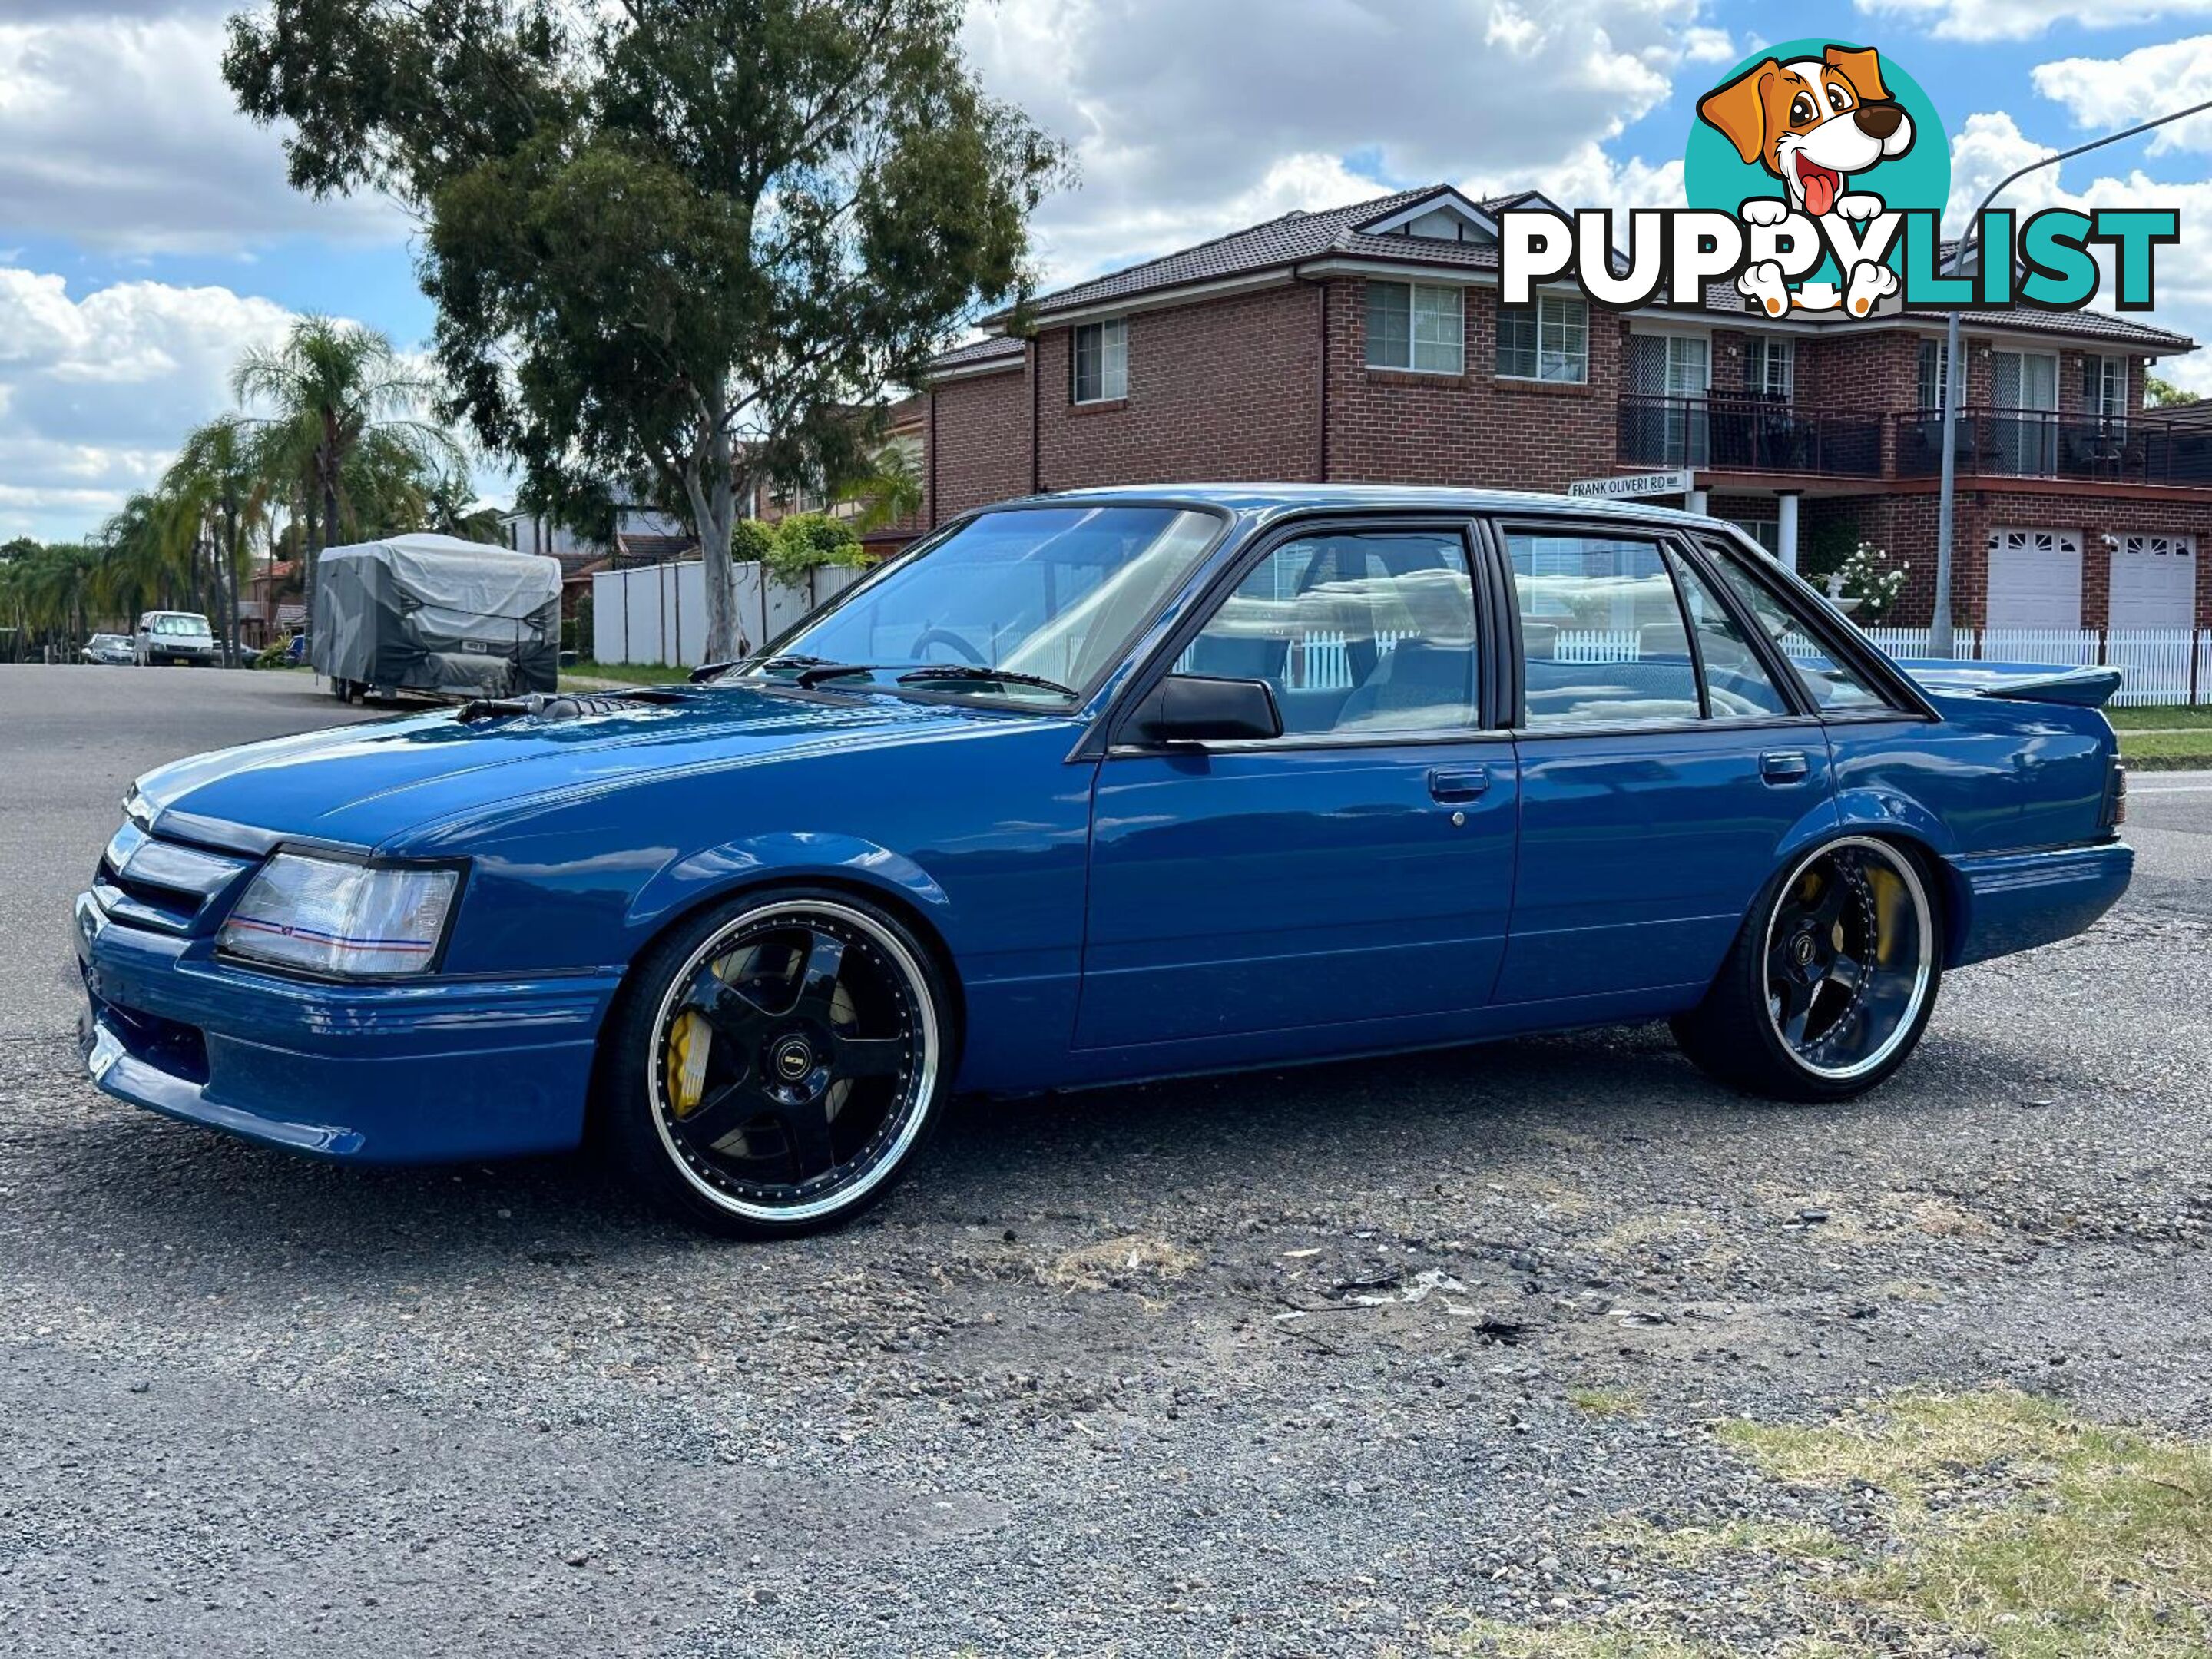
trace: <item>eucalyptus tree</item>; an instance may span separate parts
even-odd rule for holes
[[[489,448],[520,461],[531,496],[556,511],[609,480],[643,477],[687,509],[708,560],[708,654],[732,654],[738,637],[727,567],[732,526],[759,482],[811,479],[836,489],[866,464],[872,409],[886,383],[911,383],[931,356],[983,311],[1027,294],[1028,216],[1063,170],[1062,151],[1017,110],[986,95],[960,50],[961,0],[276,0],[232,19],[224,74],[246,113],[285,126],[290,181],[317,195],[377,190],[396,197],[423,225],[421,281],[438,307],[434,349],[450,388],[447,405]]]

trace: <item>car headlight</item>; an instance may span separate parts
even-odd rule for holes
[[[220,930],[219,948],[239,957],[340,977],[394,977],[428,972],[434,963],[460,874],[455,868],[376,866],[292,853],[278,853],[264,864]]]

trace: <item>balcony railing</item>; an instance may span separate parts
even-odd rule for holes
[[[1619,459],[1627,465],[1880,477],[1882,474],[1882,430],[1886,416],[1881,412],[1806,409],[1769,399],[1669,397],[1631,394],[1621,398],[1619,419]]]
[[[1805,408],[1765,399],[1629,395],[1620,399],[1617,455],[1622,465],[1808,475],[1850,478],[1923,478],[1940,473],[1941,412]],[[2212,488],[2212,424],[2147,413],[2124,419],[2076,413],[1976,406],[1960,410],[1956,469],[1961,477],[2008,477]]]
[[[2054,478],[2090,482],[2212,486],[2212,429],[2149,415],[2124,418],[2085,414],[1990,407],[1971,407],[1960,410],[1955,462],[1958,476]],[[1896,477],[1936,477],[1941,468],[1942,417],[1939,411],[1917,411],[1897,416]]]

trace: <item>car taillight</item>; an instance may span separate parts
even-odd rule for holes
[[[2105,798],[2103,821],[2106,827],[2117,829],[2126,822],[2127,780],[2125,766],[2117,756],[2112,760]]]

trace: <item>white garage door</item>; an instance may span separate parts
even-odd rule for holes
[[[2195,537],[2123,533],[2112,557],[2109,625],[2114,629],[2153,629],[2188,628],[2194,624],[2196,581]]]
[[[1990,533],[1987,626],[1992,629],[2076,629],[2081,626],[2081,545],[2078,532],[2031,529],[1996,529]]]

